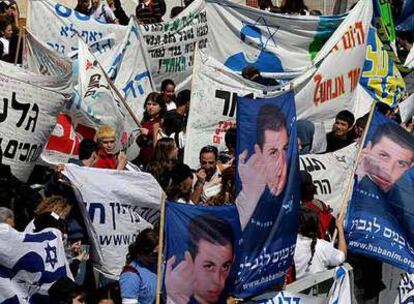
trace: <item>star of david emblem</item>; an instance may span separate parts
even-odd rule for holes
[[[54,246],[50,246],[48,242],[47,245],[47,247],[45,247],[46,255],[45,263],[46,261],[46,263],[51,265],[52,269],[54,269],[55,264],[58,262],[57,257],[56,247]]]
[[[280,26],[271,24],[263,17],[259,17],[254,23],[244,22],[242,22],[242,25],[253,26],[259,28],[262,32],[262,33],[265,38],[263,42],[263,44],[262,49],[266,49],[269,40],[273,41],[273,44],[276,45],[276,40],[275,42],[274,36],[276,33],[280,28]]]

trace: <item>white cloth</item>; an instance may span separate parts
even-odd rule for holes
[[[6,55],[10,54],[9,53],[9,40],[6,39],[2,37],[0,39],[1,44],[3,44],[3,56]]]
[[[222,178],[221,176],[222,172],[218,166],[216,166],[216,170],[215,172],[209,181],[206,181],[203,187],[203,191],[201,195],[201,198],[203,202],[205,202],[210,198],[220,193],[222,186],[221,181],[222,183]]]
[[[167,111],[171,111],[176,109],[176,105],[174,101],[169,102],[171,103],[166,103],[166,109]]]
[[[98,7],[91,15],[97,20],[101,22],[108,23],[112,23],[114,22],[116,18],[113,12],[110,7],[106,4],[101,2]]]
[[[182,131],[180,131],[178,135],[178,144],[177,148],[182,149],[185,147],[186,137],[185,133]],[[176,133],[173,133],[168,137],[173,139],[175,140]]]
[[[299,279],[305,276],[326,270],[327,270],[329,266],[337,266],[345,261],[345,256],[343,252],[333,247],[333,244],[322,239],[318,239],[315,248],[315,252],[312,261],[312,263],[306,273],[306,269],[308,268],[308,263],[311,258],[311,251],[310,247],[311,245],[312,239],[303,236],[299,234],[298,235],[294,257],[296,273],[296,278]]]

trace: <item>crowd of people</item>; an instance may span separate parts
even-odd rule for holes
[[[74,280],[66,278],[56,282],[49,290],[51,303],[122,303],[126,304],[154,302],[157,284],[158,226],[142,231],[130,246],[119,281],[108,280],[104,282],[95,279],[89,238],[73,191],[62,176],[63,164],[52,170],[38,166],[26,184],[13,177],[8,166],[0,162],[0,210],[0,225],[9,225],[19,231],[38,232],[46,228],[55,228],[62,232],[67,257]],[[220,151],[214,146],[205,146],[199,152],[199,167],[191,168],[183,162],[186,142],[186,127],[189,111],[191,92],[187,90],[176,91],[174,80],[166,79],[161,83],[160,92],[152,92],[146,96],[139,135],[135,141],[140,150],[138,157],[132,161],[140,170],[152,174],[171,201],[194,205],[215,206],[237,204],[236,189],[236,166],[243,180],[242,171],[248,164],[243,153],[236,159],[236,128],[227,129],[225,136],[226,150]],[[288,283],[341,264],[347,260],[355,267],[357,285],[360,289],[364,300],[376,298],[383,287],[381,280],[381,263],[364,257],[348,254],[343,225],[343,217],[332,213],[328,202],[323,202],[315,197],[316,190],[309,173],[301,171],[301,203],[298,235],[294,259],[287,279]],[[79,158],[68,161],[79,166],[118,170],[125,170],[128,162],[125,152],[117,149],[116,131],[112,126],[103,125],[97,131],[95,140],[83,139],[79,146]],[[337,114],[331,131],[325,135],[326,149],[317,153],[335,152],[356,142],[360,145],[363,134],[368,122],[368,114],[355,120],[354,114],[344,109]],[[19,10],[15,0],[0,1],[0,59],[11,63],[19,62],[18,36]],[[93,16],[103,22],[127,25],[129,19],[122,7],[120,0],[79,0],[75,10],[80,13]],[[139,0],[136,10],[136,18],[143,24],[160,22],[166,13],[165,0]],[[281,7],[276,6],[270,1],[258,1],[261,9],[287,14],[320,15],[319,11],[309,10],[303,1],[284,1]],[[314,124],[307,120],[299,120],[297,124],[299,154],[314,153],[313,140],[317,131]],[[258,70],[249,66],[241,72],[244,78],[263,84],[277,85],[277,80],[263,78]],[[413,33],[402,33],[396,41],[401,56],[406,56],[413,43]],[[379,103],[376,108],[385,115],[400,124],[398,109]],[[278,196],[285,185],[284,181],[269,186],[271,193]],[[287,140],[284,144],[282,134],[275,144],[283,157]],[[185,9],[192,1],[185,1],[185,6],[171,8],[171,18]],[[413,135],[413,122],[409,121],[403,125]],[[263,145],[255,151],[266,157],[267,150]],[[43,184],[42,191],[38,191],[28,184]],[[330,242],[336,228],[338,237],[336,243]]]

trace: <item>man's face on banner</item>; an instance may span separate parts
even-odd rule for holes
[[[209,303],[217,303],[224,288],[233,260],[233,247],[230,243],[225,245],[215,244],[202,239],[198,244],[198,252],[194,259],[194,296],[198,303],[204,304]]]
[[[370,164],[368,173],[371,178],[384,192],[388,192],[394,184],[412,165],[414,157],[413,152],[409,149],[402,147],[387,137],[383,136],[377,143],[368,150],[370,156],[368,159]]]
[[[265,178],[266,183],[271,193],[277,196],[282,192],[286,184],[287,170],[287,155],[289,140],[287,131],[285,127],[284,127],[279,130],[264,130],[264,141],[262,150]]]

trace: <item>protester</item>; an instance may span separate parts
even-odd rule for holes
[[[86,304],[85,299],[87,295],[86,291],[81,287],[76,284],[69,278],[65,277],[65,278],[60,279],[53,284],[49,290],[49,295],[52,303],[57,304]]]
[[[137,139],[137,145],[141,148],[140,153],[138,157],[135,161],[138,165],[145,167],[151,160],[153,156],[155,147],[157,140],[158,131],[162,122],[162,120],[166,111],[165,103],[161,95],[158,93],[153,92],[148,95],[145,101],[144,106],[144,113],[143,118],[141,124],[141,133]]]
[[[347,146],[353,142],[352,136],[351,135],[351,131],[355,120],[354,116],[351,112],[347,110],[343,110],[336,115],[334,126],[332,131],[326,135],[327,145],[326,152],[333,152],[341,149]]]
[[[68,233],[68,246],[66,256],[70,265],[70,269],[74,278],[75,278],[75,282],[81,285],[83,284],[85,272],[85,262],[89,260],[89,253],[85,246],[81,246],[85,238],[82,229],[76,220],[71,220],[68,225],[67,229]]]
[[[192,195],[192,201],[197,204],[202,202],[204,203],[211,197],[218,194],[220,192],[222,185],[221,175],[226,166],[218,163],[218,149],[213,146],[204,146],[200,151],[199,157],[201,166],[196,173],[197,179],[194,185],[194,191]]]
[[[46,212],[35,216],[34,220],[33,221],[33,228],[34,228],[32,232],[39,232],[47,228],[54,228],[58,230],[62,233],[62,242],[63,240],[63,235],[66,234],[67,230],[67,226],[65,220],[56,213],[54,212]]]
[[[234,204],[235,200],[236,187],[235,186],[235,175],[236,171],[235,164],[234,162],[231,166],[223,170],[222,175],[222,187],[220,191],[217,195],[208,198],[205,204],[207,205],[220,206],[218,205]]]
[[[189,244],[188,249],[185,253],[184,260],[173,268],[177,257],[173,255],[167,262],[165,284],[167,295],[167,302],[181,304],[194,302],[201,303],[218,303],[225,300],[222,294],[234,260],[234,236],[230,223],[223,219],[207,214],[202,214],[192,219],[188,227],[189,239]]]
[[[148,24],[162,22],[162,16],[165,14],[166,10],[166,5],[164,0],[139,0],[138,4],[136,8],[136,16],[139,22],[144,24]]]
[[[166,106],[166,110],[169,111],[174,110],[176,109],[176,105],[175,100],[176,100],[175,91],[175,83],[170,79],[166,79],[162,81],[161,86],[161,92],[163,100]]]
[[[177,164],[171,173],[171,182],[165,191],[168,199],[172,201],[188,204],[193,204],[195,203],[192,198],[192,194],[193,174],[191,170],[187,165],[183,164]]]
[[[136,303],[145,304],[149,304],[154,303],[156,294],[157,278],[158,234],[154,229],[146,229],[138,235],[134,243],[129,246],[128,254],[126,258],[126,265],[123,270],[120,277],[120,285],[122,300],[122,304],[132,304]]]
[[[126,167],[127,159],[124,151],[120,151],[117,156],[114,151],[116,144],[116,132],[114,128],[108,125],[102,125],[98,130],[96,135],[99,144],[98,155],[95,164],[95,168],[111,169],[122,170]]]
[[[307,120],[298,120],[297,123],[298,148],[300,154],[307,154],[311,152],[315,130],[315,126],[314,125],[311,121]]]
[[[79,147],[79,154],[78,159],[72,158],[69,159],[68,162],[69,163],[75,164],[81,166],[90,167],[94,167],[95,163],[97,159],[98,144],[94,141],[89,139],[84,139],[80,142]]]
[[[12,38],[13,34],[13,30],[12,25],[11,23],[5,20],[1,20],[3,21],[0,21],[0,59],[4,61],[10,62],[14,62],[14,57],[12,56],[13,52],[10,48],[10,42]]]
[[[220,162],[221,163],[230,166],[233,162],[235,158],[236,150],[236,144],[237,140],[236,135],[236,129],[237,128],[233,127],[227,130],[225,134],[225,138],[226,150],[220,152],[218,157]]]
[[[13,211],[8,208],[4,207],[0,207],[0,223],[4,223],[9,225],[14,228],[15,224]]]
[[[282,13],[294,15],[309,15],[309,11],[307,6],[304,4],[304,0],[283,0],[282,2],[281,9]]]
[[[78,2],[74,10],[80,13],[85,15],[89,15],[90,1],[91,0],[78,0]]]
[[[305,206],[300,207],[299,224],[299,232],[294,256],[296,275],[297,279],[319,272],[326,270],[330,267],[338,266],[346,260],[347,248],[343,227],[343,218],[339,216],[335,223],[338,230],[338,249],[335,249],[331,243],[319,238],[320,234],[320,227],[319,218],[315,210]]]

